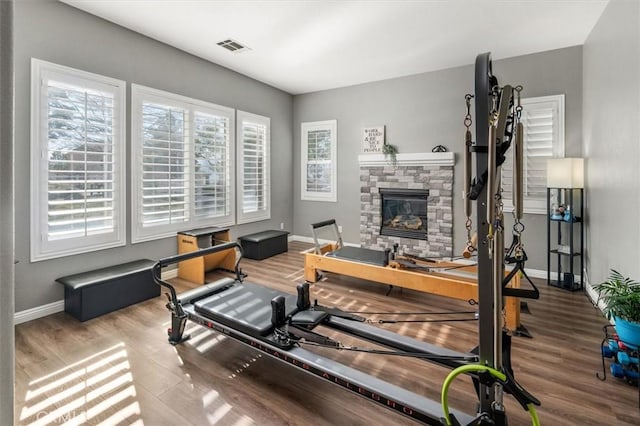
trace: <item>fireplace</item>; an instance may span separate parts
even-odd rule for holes
[[[414,239],[427,240],[427,206],[429,191],[421,189],[400,189],[380,188],[379,191],[381,200],[380,204],[381,208],[380,214],[381,220],[380,235],[401,237]]]
[[[379,250],[384,250],[398,243],[400,252],[417,256],[430,258],[453,257],[453,189],[455,156],[453,152],[398,153],[397,164],[391,166],[382,154],[362,154],[358,157],[360,169],[360,242],[363,247]],[[428,204],[426,212],[427,223],[420,233],[419,239],[412,238],[411,234],[399,236],[391,235],[381,235],[398,229],[388,228],[383,231],[381,210],[382,200],[381,193],[390,190],[413,194],[413,190],[423,190],[428,188]],[[424,220],[424,214],[419,216]]]

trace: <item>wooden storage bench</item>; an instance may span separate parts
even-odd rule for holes
[[[178,263],[178,277],[197,284],[204,284],[206,272],[219,268],[229,271],[234,271],[236,260],[236,249],[223,250],[223,251],[184,261]],[[228,228],[211,227],[178,232],[178,254],[190,252],[224,243],[230,241],[230,232]]]
[[[289,232],[277,230],[268,230],[240,237],[238,239],[243,250],[243,256],[249,259],[261,260],[275,255],[281,253],[288,251],[288,236]]]
[[[65,311],[79,320],[84,321],[160,295],[160,286],[154,282],[152,274],[152,267],[156,262],[147,258],[126,263],[58,278],[56,281],[65,286]]]

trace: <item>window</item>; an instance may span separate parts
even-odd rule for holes
[[[524,128],[524,160],[523,183],[524,213],[546,214],[546,159],[564,157],[564,95],[550,96],[522,99],[523,112],[522,121]],[[507,152],[507,158],[502,167],[503,194],[505,209],[512,210],[512,182],[513,170],[512,149]]]
[[[301,200],[337,202],[337,181],[337,120],[326,121],[302,123],[302,141],[301,154],[302,158],[301,171]]]
[[[132,243],[140,242],[174,235],[177,231],[206,226],[224,226],[234,224],[233,197],[233,154],[234,110],[197,100],[137,85],[132,86]]]
[[[125,169],[124,165],[125,127],[125,101],[126,82],[38,60],[32,58],[31,89],[32,96],[31,105],[31,262],[125,245]]]
[[[238,174],[237,215],[239,224],[270,219],[270,118],[239,111],[237,115],[237,129],[238,141],[237,154]]]

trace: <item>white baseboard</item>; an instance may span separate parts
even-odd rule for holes
[[[16,325],[33,320],[64,311],[64,300],[59,300],[48,304],[33,308],[17,312],[14,315],[14,325]],[[175,268],[173,269],[168,269],[162,272],[161,277],[164,281],[165,280],[177,277],[178,270]]]
[[[14,325],[20,324],[29,321],[40,318],[60,312],[64,312],[64,300],[61,300],[33,308],[14,313]]]
[[[309,243],[314,244],[314,239],[311,237],[295,235],[293,235],[289,237],[289,241],[295,241]],[[324,244],[335,243],[335,240],[319,239],[318,240],[319,244]],[[352,243],[347,242],[343,242],[345,246],[359,247],[362,245],[358,244]]]
[[[590,299],[593,305],[597,307],[602,311],[604,310],[604,302],[600,299],[598,294],[593,288],[590,284],[586,284],[585,287],[586,292]]]
[[[313,238],[311,237],[302,236],[296,235],[290,235],[288,239],[290,241],[295,241],[309,243],[313,244],[314,242]]]
[[[525,270],[528,276],[535,278],[546,279],[547,277],[547,272],[548,271],[544,270],[525,268]]]
[[[585,269],[583,277],[584,277],[584,286],[586,293],[590,299],[593,305],[599,309],[600,311],[604,313],[605,307],[605,303],[600,297],[598,293],[594,290],[593,286],[590,282],[587,274]],[[613,323],[613,320],[610,321]]]
[[[178,269],[176,266],[175,268],[167,269],[161,272],[161,279],[166,280],[174,278],[177,278],[178,274]]]

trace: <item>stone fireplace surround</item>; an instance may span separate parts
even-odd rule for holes
[[[361,185],[360,194],[360,242],[363,247],[382,250],[392,247],[394,243],[398,243],[400,252],[422,257],[451,257],[453,252],[453,214],[452,210],[454,165],[454,152],[420,153],[398,154],[396,165],[391,165],[382,154],[359,154],[360,178]],[[422,240],[380,235],[381,220],[379,188],[416,189],[429,189],[427,217],[427,240]]]

